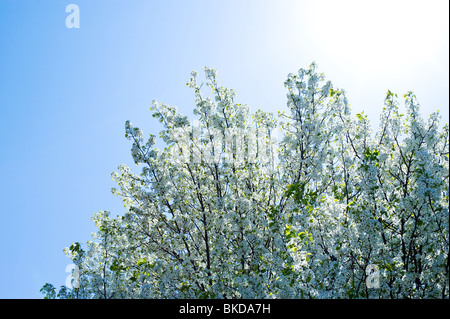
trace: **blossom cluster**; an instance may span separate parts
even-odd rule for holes
[[[160,135],[167,148],[156,149],[154,134],[145,141],[142,131],[127,121],[125,127],[126,136],[132,143],[131,155],[142,172],[136,173],[123,164],[112,174],[119,187],[112,192],[122,198],[126,213],[113,218],[109,212],[101,212],[92,217],[99,230],[86,245],[74,244],[64,250],[80,272],[78,289],[63,287],[58,296],[62,298],[449,298],[449,125],[440,126],[438,113],[433,113],[426,121],[420,116],[418,101],[412,91],[404,95],[407,114],[400,114],[397,94],[388,91],[380,119],[380,130],[373,135],[367,116],[362,113],[352,116],[345,91],[333,87],[313,62],[310,67],[288,75],[286,82],[288,114],[280,111],[279,116],[259,110],[251,114],[247,106],[235,102],[236,92],[218,85],[216,70],[205,68],[206,87],[211,93],[205,96],[203,84],[197,84],[198,74],[193,71],[188,85],[194,92],[196,122],[191,122],[174,107],[154,101],[152,110],[164,127]],[[379,269],[379,286],[367,286],[368,269]],[[56,297],[55,288],[48,284],[41,290],[49,297]]]

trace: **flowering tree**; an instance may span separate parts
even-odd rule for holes
[[[132,143],[132,157],[141,170],[138,175],[122,164],[113,175],[119,186],[112,191],[122,198],[126,211],[122,216],[112,217],[109,212],[101,212],[92,217],[99,230],[84,248],[77,242],[64,250],[76,267],[76,284],[62,287],[57,295],[53,285],[47,283],[41,290],[47,298],[377,298],[449,298],[449,213],[448,209],[449,147],[449,125],[439,129],[439,113],[433,113],[426,121],[420,117],[417,99],[411,91],[404,95],[407,114],[400,114],[396,95],[388,90],[378,133],[372,135],[368,118],[362,113],[352,117],[344,91],[337,89],[318,72],[314,63],[307,69],[300,69],[298,74],[289,74],[286,82],[289,114],[281,113],[277,121],[272,113],[260,111],[251,114],[248,107],[235,102],[235,91],[219,86],[214,69],[205,68],[206,86],[211,93],[206,97],[194,71],[188,85],[194,92],[196,121],[191,121],[171,106],[154,101],[152,109],[164,128],[160,135],[166,146],[163,150],[155,148],[155,135],[144,139],[142,131],[126,121],[124,134]]]

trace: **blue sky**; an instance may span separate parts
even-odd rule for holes
[[[186,115],[192,114],[194,96],[185,84],[192,70],[202,71],[205,66],[217,68],[220,84],[236,89],[238,102],[249,104],[252,110],[261,109],[274,112],[285,109],[286,101],[283,83],[287,75],[316,61],[319,68],[334,85],[346,90],[353,114],[364,111],[372,121],[376,130],[385,95],[388,89],[401,95],[410,90],[415,91],[425,115],[440,109],[444,122],[448,123],[449,93],[449,33],[448,0],[414,1],[250,1],[159,1],[77,0],[67,1],[45,0],[0,0],[0,7],[0,267],[0,298],[42,298],[39,290],[46,281],[61,286],[68,275],[65,270],[70,261],[63,255],[63,248],[76,241],[86,242],[95,228],[90,218],[96,211],[109,210],[115,215],[123,213],[120,200],[109,192],[115,185],[110,176],[120,163],[133,166],[129,150],[131,146],[124,136],[124,124],[127,119],[147,133],[157,134],[159,126],[149,110],[152,99],[176,106]],[[76,3],[80,10],[80,29],[66,29],[66,5]]]

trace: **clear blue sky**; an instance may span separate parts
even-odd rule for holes
[[[63,254],[63,248],[76,241],[86,242],[95,229],[90,217],[96,212],[109,209],[115,215],[123,213],[120,200],[109,192],[114,184],[109,175],[122,163],[132,165],[130,145],[124,136],[124,124],[127,119],[142,128],[145,134],[157,134],[159,127],[149,110],[152,99],[178,106],[183,113],[192,115],[193,95],[185,85],[192,70],[202,71],[205,65],[218,69],[219,81],[225,86],[236,89],[239,102],[269,111],[284,110],[286,102],[283,84],[287,74],[316,61],[321,72],[338,87],[346,90],[354,113],[366,111],[376,128],[385,93],[389,89],[401,95],[409,90],[415,91],[425,115],[439,108],[448,124],[449,90],[449,28],[448,1],[261,1],[206,1],[28,0],[0,0],[0,298],[42,298],[39,290],[45,282],[63,285],[67,274],[64,269],[70,262]],[[80,10],[80,29],[66,29],[66,5],[76,3]]]

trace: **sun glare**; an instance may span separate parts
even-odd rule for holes
[[[408,70],[412,65],[431,63],[436,56],[438,49],[443,45],[448,45],[448,1],[378,1],[374,2],[360,1],[309,1],[304,8],[305,23],[310,26],[311,37],[328,55],[336,58],[359,72],[369,72],[374,75],[379,74],[388,75],[390,71],[401,72]]]

